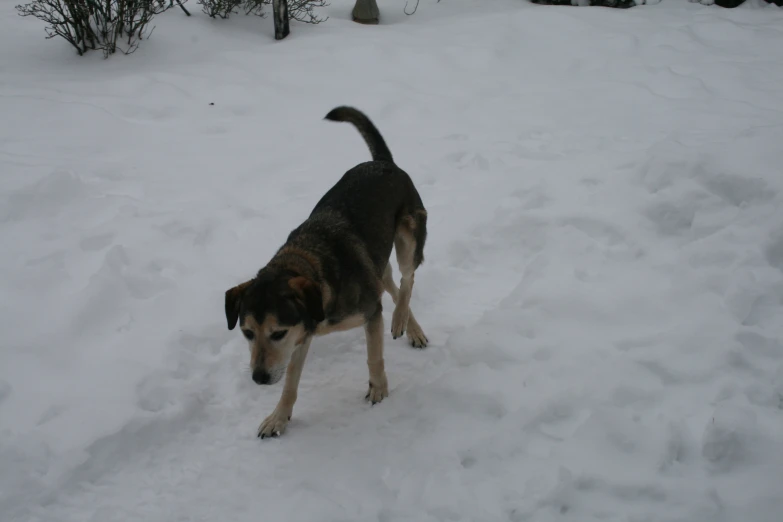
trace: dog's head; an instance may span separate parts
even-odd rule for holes
[[[250,365],[253,379],[257,384],[274,384],[281,379],[295,350],[313,334],[318,324],[324,320],[321,291],[316,283],[305,277],[264,269],[255,278],[230,289],[225,292],[225,311],[229,330],[233,330],[238,321],[243,334],[248,341],[251,357]]]

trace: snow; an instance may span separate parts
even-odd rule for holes
[[[783,511],[783,220],[783,10],[756,0],[734,11],[671,0],[627,10],[538,6],[519,0],[422,1],[415,16],[403,15],[403,1],[381,1],[382,24],[371,28],[350,22],[351,0],[333,0],[323,25],[292,24],[292,37],[275,43],[270,19],[209,20],[193,3],[189,19],[176,8],[157,19],[153,36],[132,56],[78,58],[64,41],[45,41],[41,22],[17,17],[10,2],[0,10],[0,168],[0,305],[0,518],[3,522],[222,521],[552,521],[557,520],[778,522]],[[413,176],[429,212],[429,237],[411,304],[432,345],[422,352],[387,334],[385,356],[391,396],[372,408],[363,400],[368,375],[362,329],[318,338],[309,353],[292,421],[282,438],[258,441],[255,428],[277,403],[281,386],[258,387],[250,380],[245,342],[225,327],[223,292],[260,268],[342,172],[370,156],[354,128],[320,119],[340,103],[364,109],[384,134],[398,163]],[[386,296],[386,325],[393,306]]]

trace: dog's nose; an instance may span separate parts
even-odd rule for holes
[[[264,384],[268,384],[270,381],[270,374],[265,371],[261,369],[255,369],[252,374],[252,378],[254,382],[260,385]]]

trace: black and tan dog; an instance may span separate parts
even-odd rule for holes
[[[374,404],[389,395],[383,356],[383,322],[381,298],[385,289],[395,302],[391,328],[394,339],[406,333],[412,346],[422,348],[429,342],[409,308],[415,271],[422,262],[426,233],[427,213],[409,175],[397,166],[381,134],[364,114],[352,107],[337,107],[324,119],[352,123],[360,132],[370,149],[372,161],[362,163],[349,170],[319,201],[306,221],[290,233],[286,242],[256,277],[226,291],[225,309],[229,330],[238,323],[249,343],[253,381],[259,384],[275,384],[285,375],[285,383],[277,408],[259,425],[258,434],[261,438],[280,435],[290,420],[304,363],[313,337],[364,326],[368,355],[369,387],[366,398]],[[399,289],[393,280],[390,257],[393,246],[402,275]]]

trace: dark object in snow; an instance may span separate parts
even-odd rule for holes
[[[215,105],[214,102],[210,102],[209,104],[210,106],[214,106]]]
[[[364,24],[375,25],[379,23],[379,9],[375,0],[356,0],[356,2],[352,12],[353,21]]]
[[[721,7],[728,8],[735,8],[744,3],[746,1],[744,0],[715,0],[715,4]]]
[[[579,6],[595,6],[616,8],[627,9],[643,3],[635,0],[529,0],[533,3],[541,5],[556,5]]]
[[[779,7],[783,7],[783,0],[764,0],[768,3],[772,3]]]
[[[273,12],[273,16],[275,32],[275,40],[281,40],[290,34],[288,9],[287,0],[272,0]]]

